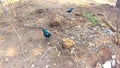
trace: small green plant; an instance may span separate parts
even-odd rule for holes
[[[89,20],[90,20],[90,21],[94,26],[95,24],[95,26],[100,24],[100,20],[92,14],[90,13],[84,13],[83,16]]]

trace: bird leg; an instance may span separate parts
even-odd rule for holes
[[[48,37],[46,38],[47,44],[50,44],[50,41]]]

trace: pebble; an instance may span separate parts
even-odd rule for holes
[[[92,50],[96,52],[98,52],[98,48],[96,47],[95,46]]]
[[[83,36],[83,33],[80,33],[81,36]]]
[[[32,64],[32,68],[36,67],[34,66],[36,65]]]
[[[85,66],[85,68],[90,68],[87,66]]]
[[[71,39],[75,39],[75,37],[71,37]]]
[[[112,55],[112,59],[115,59],[116,57],[116,55]]]
[[[97,26],[92,29],[95,30],[95,31],[99,29],[101,27]]]
[[[89,43],[89,47],[95,46],[96,45],[90,42]]]
[[[120,61],[118,61],[117,62],[120,66]]]
[[[48,68],[50,66],[48,65],[47,64],[45,68]]]
[[[111,60],[112,64],[112,67],[115,67],[116,65],[116,60]]]
[[[50,42],[46,43],[49,44],[50,44]]]
[[[107,61],[103,64],[103,68],[112,68],[111,63],[112,65],[111,61]]]
[[[104,33],[110,34],[114,34],[111,30],[103,28],[103,29],[100,30]]]

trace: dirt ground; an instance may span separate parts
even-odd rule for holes
[[[116,24],[118,9],[111,5],[108,5],[112,3],[104,4],[100,4],[104,2],[102,2],[98,4],[97,2],[93,3],[86,3],[87,1],[82,3],[78,3],[79,1],[80,0],[72,1],[68,0],[67,4],[64,0],[43,0],[35,0],[33,1],[35,2],[31,1],[18,5],[19,3],[16,4],[19,6],[13,5],[4,6],[4,8],[0,8],[5,11],[0,11],[1,12],[0,17],[0,68],[102,68],[102,65],[107,61],[115,60],[115,66],[112,68],[120,68],[120,41],[118,41],[118,46],[116,43],[116,38],[117,32],[113,31],[105,22],[110,23],[110,21],[115,28],[116,28]],[[93,26],[89,20],[82,16],[85,12],[88,12],[100,19],[100,25],[94,26]],[[63,37],[68,38],[69,38],[75,42],[75,45],[69,49],[70,48],[63,48],[62,39]],[[49,30],[51,34],[49,45],[48,43],[43,35],[43,33],[40,27],[42,27],[41,26]],[[71,7],[75,8],[74,9],[72,13],[67,13],[66,11]],[[109,20],[104,20],[104,15]],[[120,27],[120,23],[119,22],[118,27]],[[116,57],[113,59],[112,55]],[[16,9],[11,9],[14,7]],[[120,28],[118,28],[119,32]],[[50,24],[52,23],[53,25]],[[56,25],[53,24],[58,24]],[[118,36],[120,35],[119,33]]]

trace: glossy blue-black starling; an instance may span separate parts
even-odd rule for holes
[[[48,30],[44,29],[43,30],[42,28],[43,33],[46,38],[49,38],[51,35],[50,31],[49,33]]]
[[[73,8],[71,8],[66,11],[69,13],[71,13],[73,10]]]
[[[42,31],[43,31],[43,35],[46,37],[46,41],[49,42],[49,38],[51,35],[51,34],[48,30],[43,28]]]

